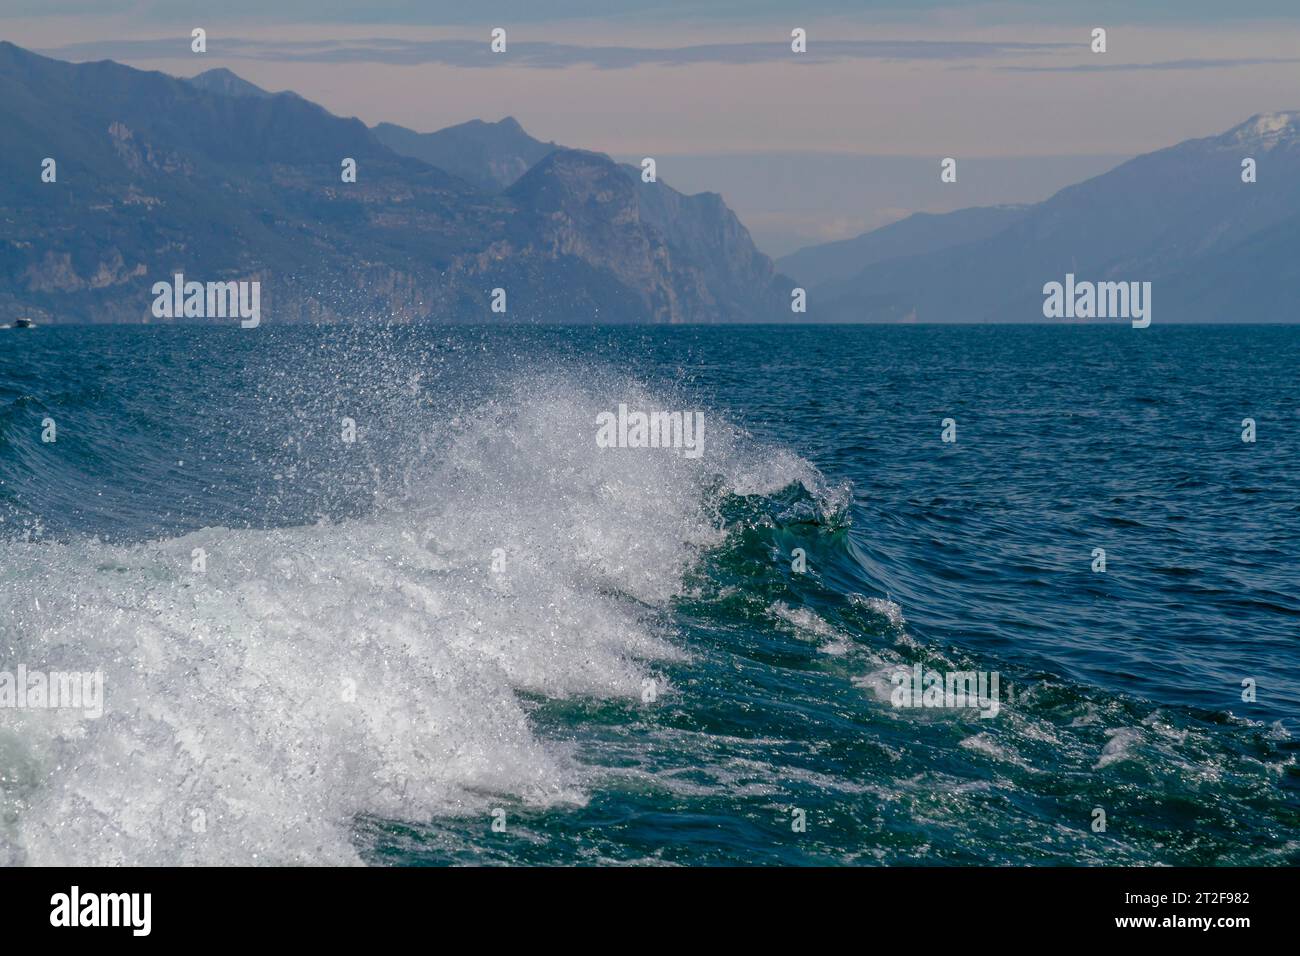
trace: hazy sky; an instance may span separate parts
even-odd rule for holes
[[[73,61],[106,58],[182,76],[223,65],[269,90],[292,89],[340,114],[431,130],[472,118],[516,117],[535,137],[627,157],[656,156],[662,179],[682,189],[721,191],[767,251],[779,255],[803,244],[852,235],[917,210],[938,211],[983,203],[1035,200],[1131,155],[1222,131],[1258,112],[1300,107],[1300,0],[1038,0],[1031,4],[959,4],[937,0],[825,0],[821,2],[577,2],[431,3],[426,0],[220,0],[0,0],[0,38]],[[939,184],[938,161],[948,155],[959,159],[958,183]],[[488,52],[489,28],[506,28],[510,47],[504,56]],[[208,54],[189,52],[189,30],[196,25],[208,30]],[[795,26],[808,30],[808,54],[791,54],[788,37]],[[1093,26],[1109,31],[1106,55],[1088,49]]]

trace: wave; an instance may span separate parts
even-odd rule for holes
[[[264,337],[161,331],[129,340],[105,335],[94,350],[59,349],[0,375],[0,668],[104,672],[104,716],[0,707],[0,863],[721,862],[1179,863],[1295,862],[1295,740],[1282,728],[1182,705],[1056,655],[1006,616],[1032,606],[1011,577],[980,582],[973,550],[936,547],[963,538],[959,501],[942,499],[905,457],[843,442],[843,422],[788,415],[761,370],[740,368],[743,417],[694,396],[691,364],[662,351],[646,362],[606,340],[508,332],[270,330]],[[704,456],[596,447],[597,415],[620,405],[649,410],[705,408]],[[915,667],[1002,672],[998,718],[892,706],[892,674]],[[783,445],[757,441],[728,420],[744,417],[866,484],[858,499]],[[790,840],[789,806],[803,807],[818,826]],[[42,445],[36,425],[46,413],[60,422],[59,445]],[[1134,645],[1098,640],[1087,644],[1123,664]],[[508,809],[511,841],[489,832],[488,811]],[[1037,631],[1063,643],[1079,632],[1049,619]],[[1104,837],[1089,828],[1097,806],[1120,824]],[[339,441],[342,421],[355,421],[356,443]],[[1026,563],[1012,570],[1038,581],[1047,571]],[[627,374],[637,367],[656,377],[651,387]]]
[[[708,415],[706,454],[697,460],[665,450],[599,449],[594,442],[596,414],[620,403],[662,409],[666,402],[635,383],[557,373],[516,379],[479,404],[449,418],[411,411],[366,442],[395,456],[363,516],[275,528],[206,527],[183,535],[121,544],[72,535],[60,540],[0,539],[0,631],[7,658],[31,669],[104,673],[104,716],[91,720],[72,710],[7,710],[0,740],[0,863],[47,864],[359,864],[352,824],[361,814],[402,822],[487,811],[505,796],[535,807],[583,803],[590,781],[568,745],[541,737],[529,722],[532,697],[639,701],[648,680],[671,695],[660,665],[687,656],[667,613],[702,555],[722,542],[740,501],[790,521],[843,521],[847,498],[805,461],[784,450],[760,446],[738,429]]]

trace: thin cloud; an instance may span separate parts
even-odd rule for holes
[[[398,38],[374,38],[361,40],[279,42],[228,37],[208,37],[209,53],[227,58],[287,62],[345,63],[379,63],[391,65],[436,64],[470,68],[506,65],[550,70],[582,65],[609,70],[649,65],[748,64],[791,59],[789,41],[704,44],[681,47],[590,46],[544,42],[511,41],[506,54],[493,54],[486,39],[407,40]],[[801,62],[813,63],[846,60],[963,60],[1044,53],[1075,45],[1062,43],[902,40],[819,40],[810,37],[806,54],[798,55]],[[104,58],[128,60],[171,59],[189,52],[189,37],[145,40],[109,40],[80,43],[39,51],[45,54],[79,59]]]
[[[1217,69],[1264,65],[1300,63],[1300,57],[1285,58],[1233,58],[1211,59],[1188,59],[1142,63],[1053,65],[1009,65],[998,68],[1004,71],[1013,72],[1100,72],[1123,71],[1163,71]]]

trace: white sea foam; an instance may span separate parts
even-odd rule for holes
[[[612,397],[554,382],[526,385],[459,421],[428,461],[408,463],[402,488],[369,518],[274,530],[206,529],[178,538],[119,547],[88,539],[54,543],[0,540],[0,654],[37,667],[104,671],[104,716],[93,722],[63,711],[10,711],[0,726],[0,864],[356,863],[352,822],[361,814],[416,822],[441,813],[485,813],[503,795],[543,806],[584,800],[584,776],[566,749],[535,734],[519,693],[637,699],[657,662],[682,655],[661,615],[697,555],[722,537],[709,488],[769,491],[803,478],[810,466],[793,456],[744,451],[738,437],[720,428],[700,461],[655,450],[607,453],[591,441],[595,411],[613,399],[652,401],[625,389]],[[195,548],[206,552],[206,572],[191,570]],[[493,571],[494,548],[505,553],[504,571]]]
[[[866,597],[857,593],[849,595],[849,600],[853,604],[865,607],[872,612],[885,618],[892,628],[901,628],[906,624],[900,605],[892,601],[876,597]]]
[[[834,656],[843,656],[854,648],[852,636],[839,631],[814,611],[805,607],[793,607],[783,602],[775,602],[766,609],[769,616],[793,630],[795,634],[801,638],[815,642],[820,652]]]
[[[1121,727],[1105,731],[1109,738],[1092,769],[1102,769],[1112,764],[1127,760],[1134,759],[1133,747],[1141,740],[1143,735],[1141,729],[1137,727]]]

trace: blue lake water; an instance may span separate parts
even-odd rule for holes
[[[280,328],[91,327],[0,331],[0,670],[102,671],[105,713],[96,720],[66,709],[0,708],[0,863],[138,863],[1223,864],[1300,862],[1300,432],[1300,327],[966,327]],[[618,407],[704,412],[702,454],[596,446],[596,416]],[[998,673],[999,709],[894,707],[892,675],[921,671]]]

